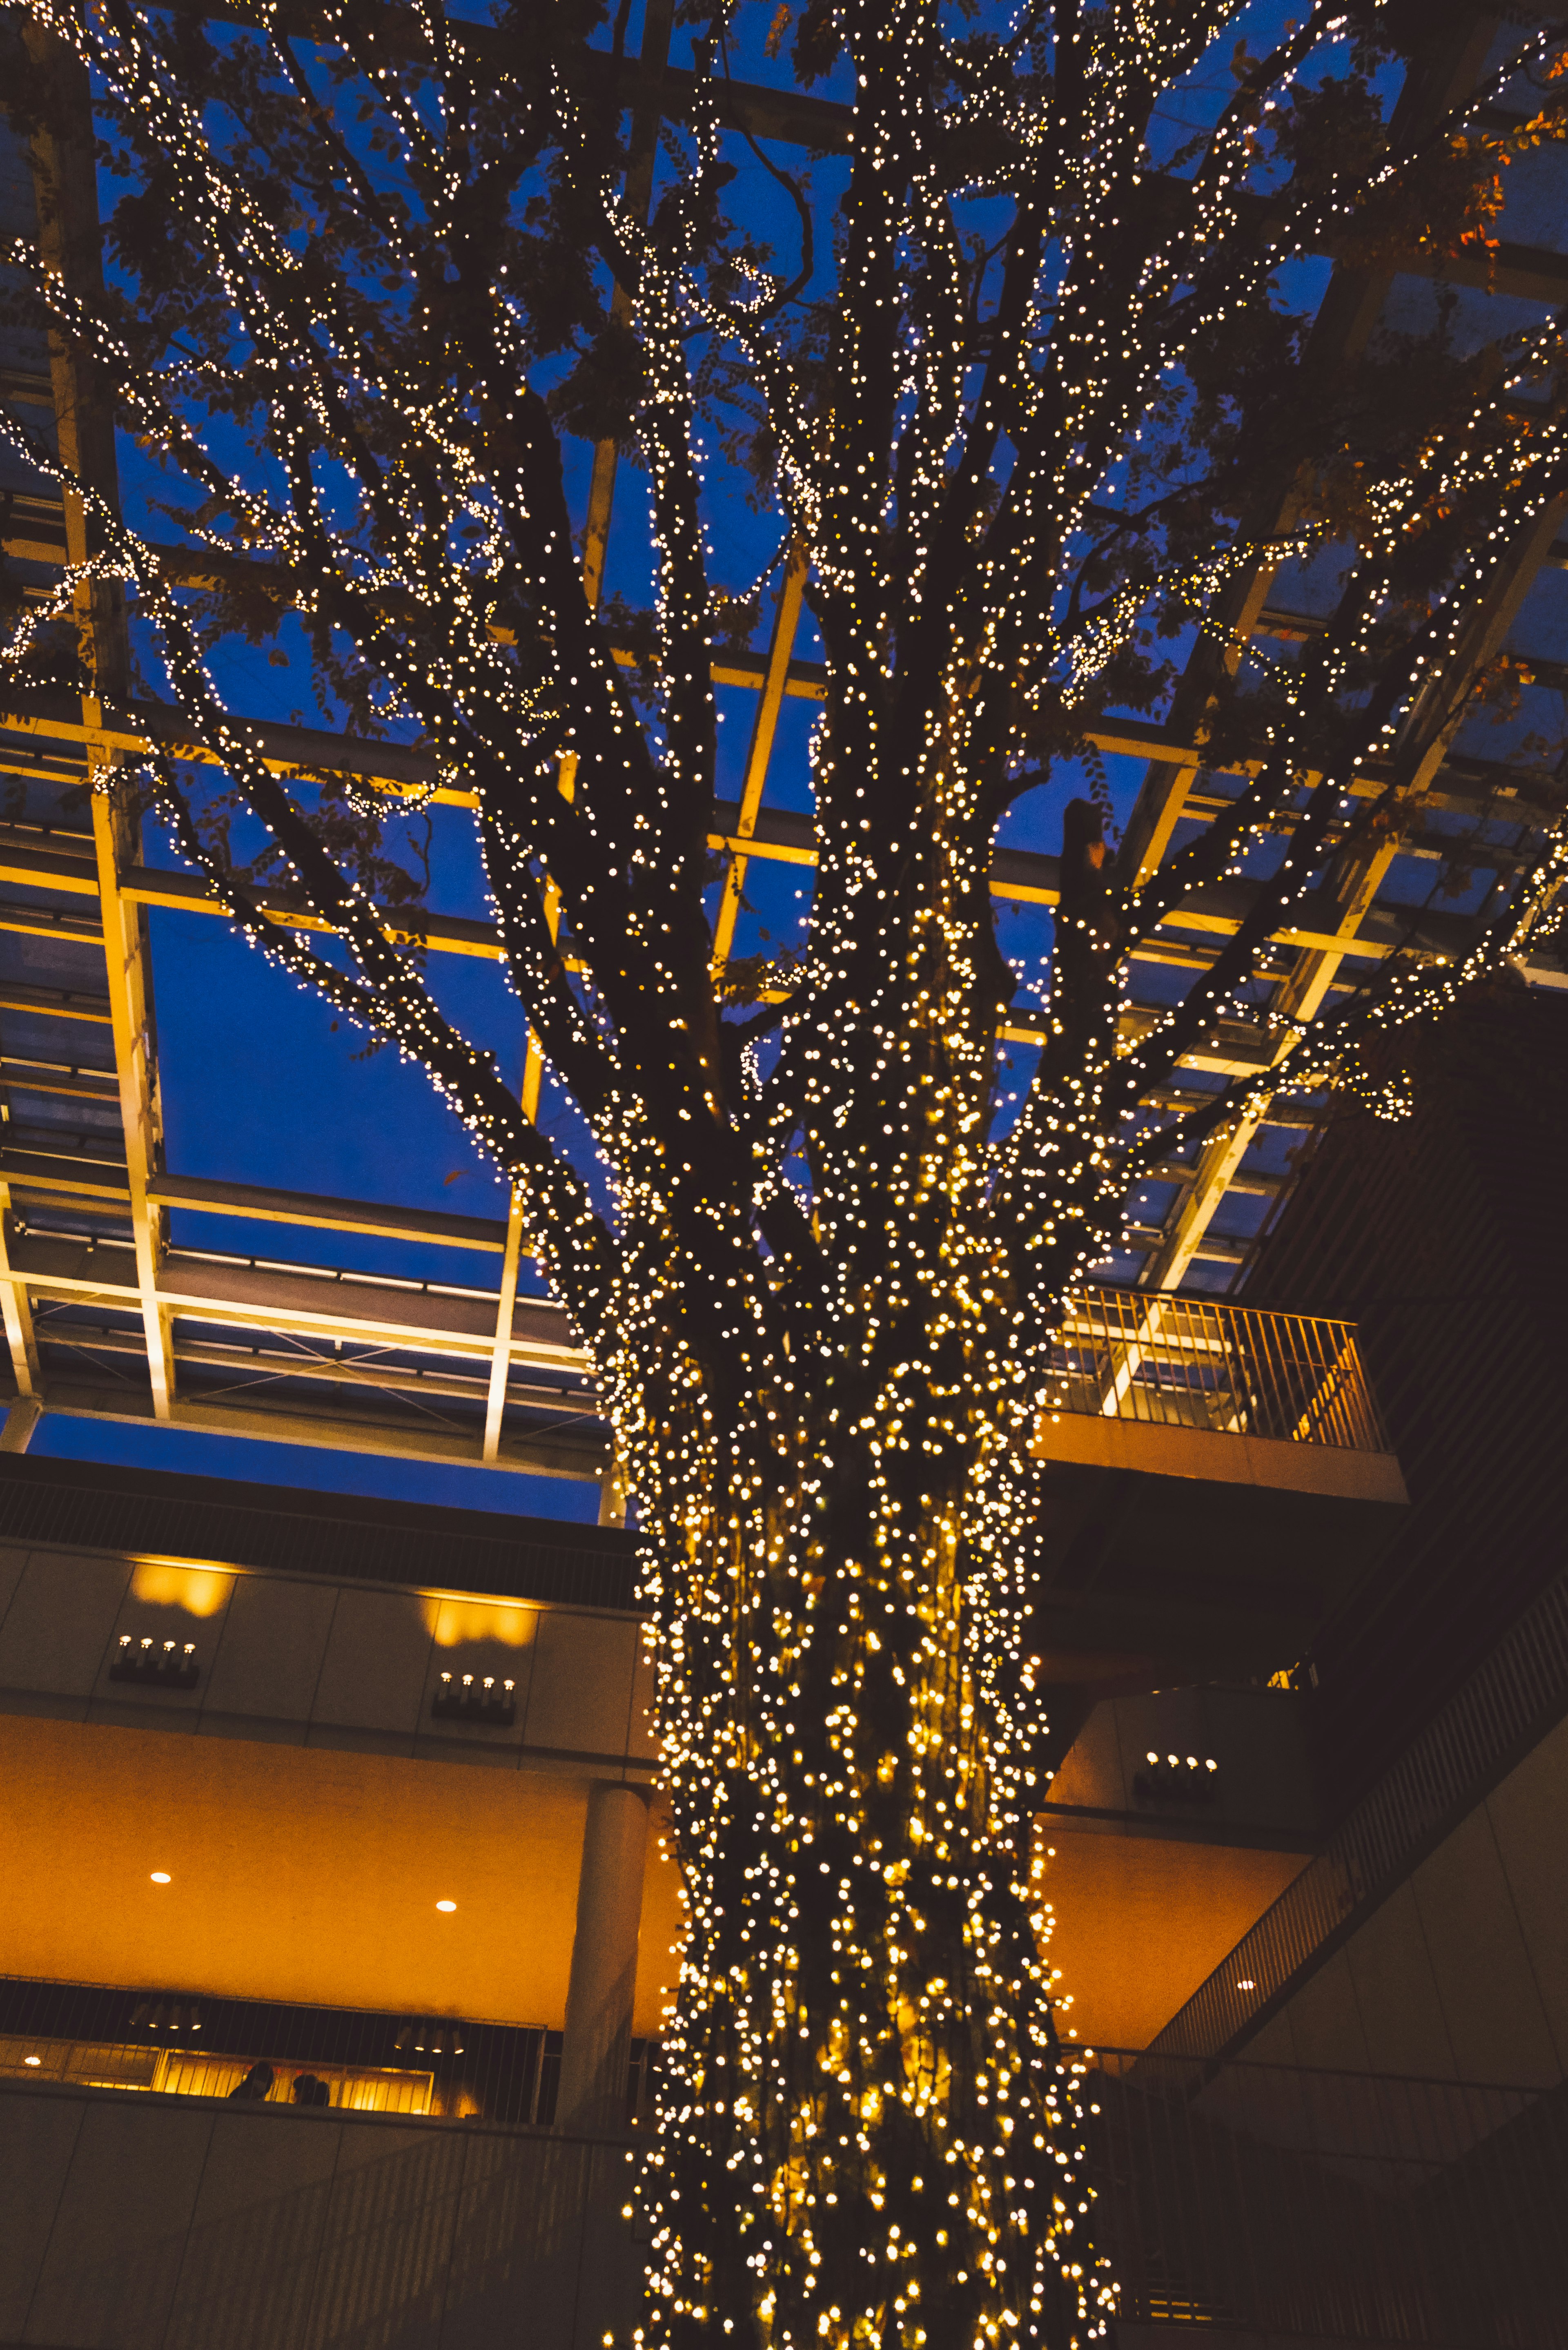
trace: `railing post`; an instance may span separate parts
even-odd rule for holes
[[[1319,1444],[1345,1450],[1387,1451],[1387,1441],[1360,1363],[1353,1325],[1315,1316],[1234,1305],[1224,1300],[1108,1289],[1082,1289],[1067,1301],[1062,1333],[1063,1372],[1071,1394],[1064,1409],[1126,1421],[1208,1423],[1219,1432]]]

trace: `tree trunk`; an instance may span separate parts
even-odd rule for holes
[[[659,2133],[639,2190],[654,2231],[651,2334],[670,2345],[1068,2345],[1097,2334],[1109,2277],[1091,2251],[1075,2074],[1060,2059],[1051,2017],[1023,1726],[1031,1674],[1019,1654],[1024,1580],[1007,1557],[985,1490],[995,1436],[905,1364],[880,1383],[839,1367],[791,1418],[764,1397],[730,1443],[706,1438],[701,1407],[637,1462],[638,1488],[649,1500],[667,1773],[690,1912],[680,1995],[664,2046]]]

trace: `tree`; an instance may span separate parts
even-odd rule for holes
[[[1110,2306],[1081,2180],[1077,2091],[1054,2042],[1029,1814],[1042,1702],[1027,1646],[1035,1427],[1055,1394],[1063,1298],[1118,1237],[1130,1183],[1282,1085],[1356,1078],[1362,1039],[1419,1017],[1550,931],[1563,843],[1539,837],[1458,968],[1402,964],[1310,1019],[1269,1012],[1265,950],[1318,871],[1380,838],[1474,693],[1503,691],[1493,626],[1510,557],[1568,494],[1563,343],[1554,324],[1466,350],[1440,294],[1432,328],[1330,369],[1286,294],[1303,255],[1462,274],[1485,264],[1508,161],[1563,130],[1552,36],[1519,36],[1540,106],[1520,127],[1484,128],[1505,68],[1452,110],[1405,68],[1429,12],[1339,0],[1223,57],[1237,10],[1034,5],[1010,19],[912,0],[813,0],[792,30],[795,76],[852,86],[853,140],[841,187],[726,133],[728,54],[750,21],[697,9],[681,124],[618,185],[627,5],[507,8],[489,28],[365,0],[219,25],[190,10],[30,0],[12,113],[60,156],[73,75],[90,74],[110,203],[103,276],[24,244],[18,302],[167,473],[173,548],[123,523],[103,473],[71,478],[90,536],[57,596],[14,615],[12,669],[109,691],[81,614],[124,592],[134,651],[208,764],[151,754],[144,781],[186,854],[265,953],[422,1066],[524,1199],[529,1243],[586,1340],[639,1511],[690,1938],[641,2202],[654,2222],[653,2334],[671,2343],[1064,2344]],[[547,1139],[482,1046],[456,1031],[376,901],[400,861],[400,816],[337,777],[280,781],[215,682],[216,647],[299,629],[339,722],[428,746],[444,789],[470,795],[513,987],[587,1140]],[[814,761],[818,870],[806,939],[766,969],[713,967],[714,640],[751,614],[709,577],[704,473],[741,471],[806,573],[828,678]],[[1210,664],[1200,717],[1211,766],[1244,780],[1223,816],[1137,884],[1110,852],[1091,737],[1106,712],[1167,709],[1179,647],[1260,554],[1336,566],[1338,600],[1294,660]],[[1087,768],[1089,791],[1067,804],[1044,1042],[1015,1110],[1000,1098],[997,1034],[1017,981],[994,939],[987,878],[995,827],[1023,793]],[[658,583],[653,614],[593,606],[577,565],[560,435],[613,438],[648,472]],[[1252,907],[1187,997],[1137,1038],[1119,1017],[1127,959],[1196,888],[1244,868]],[[1272,1021],[1276,1065],[1183,1116],[1150,1107],[1184,1053],[1237,1003]],[[272,870],[343,949],[268,919],[256,886]],[[1165,130],[1173,92],[1206,111],[1184,146]],[[57,462],[22,422],[7,426],[34,463]]]

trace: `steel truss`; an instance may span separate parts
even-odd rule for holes
[[[519,1293],[521,1219],[463,1218],[180,1176],[164,1164],[147,910],[207,919],[225,911],[198,875],[146,868],[118,767],[155,745],[194,756],[176,712],[118,688],[92,696],[13,690],[0,716],[0,775],[82,795],[91,816],[0,825],[0,1294],[14,1391],[13,1444],[39,1409],[410,1458],[612,1482],[585,1357],[559,1308]],[[1307,1017],[1355,973],[1392,955],[1453,960],[1475,933],[1473,917],[1397,904],[1385,886],[1397,855],[1442,856],[1441,815],[1532,827],[1551,819],[1518,772],[1457,756],[1452,725],[1417,741],[1397,781],[1401,825],[1369,856],[1345,854],[1270,948],[1275,1010]],[[1147,763],[1121,858],[1129,879],[1158,868],[1183,821],[1211,819],[1227,805],[1223,782],[1204,766],[1203,717],[1220,663],[1234,666],[1250,640],[1310,634],[1314,619],[1271,604],[1273,575],[1260,565],[1229,592],[1226,645],[1195,653],[1165,725],[1117,720],[1090,731],[1100,752]],[[1312,1127],[1314,1111],[1281,1102],[1139,1194],[1147,1220],[1128,1229],[1129,1276],[1150,1288],[1235,1286],[1257,1235],[1216,1231],[1228,1202],[1275,1201],[1291,1178],[1264,1161],[1270,1133]],[[718,805],[710,845],[726,862],[714,958],[729,956],[748,863],[815,864],[811,817],[769,804],[783,702],[825,698],[823,669],[794,655],[804,575],[789,554],[767,651],[715,660],[714,684],[757,697],[741,801]],[[430,763],[416,750],[256,718],[243,723],[278,774],[347,773],[393,796],[429,794]],[[0,397],[47,409],[83,476],[113,494],[113,434],[62,351],[0,351]],[[74,149],[42,141],[20,157],[56,195],[11,232],[43,234],[61,271],[96,273],[98,234],[86,88]],[[641,60],[627,61],[620,95],[633,114],[628,194],[648,203],[659,120],[691,105],[692,76],[667,65],[671,0],[651,0]],[[1241,879],[1202,889],[1162,922],[1134,959],[1144,967],[1200,972],[1247,915],[1254,887]],[[847,110],[796,93],[725,84],[724,120],[755,136],[830,151],[847,143]],[[83,514],[32,489],[10,496],[5,556],[37,584],[89,546]],[[390,1240],[443,1253],[453,1280],[401,1280],[291,1261],[288,1231]],[[1355,362],[1396,280],[1342,266],[1334,270],[1307,358],[1325,372]],[[1496,655],[1542,567],[1568,564],[1559,513],[1518,546],[1461,658],[1471,677]],[[1445,269],[1451,281],[1552,307],[1568,295],[1568,254],[1504,242],[1491,258]],[[1401,104],[1435,110],[1459,102],[1480,71],[1496,22],[1479,18],[1437,37]],[[1275,1056],[1261,1006],[1256,1020],[1223,1020],[1186,1060],[1193,1086],[1152,1097],[1163,1107],[1200,1101],[1204,1080],[1267,1070]],[[387,932],[434,953],[500,958],[492,923],[399,909]],[[277,1259],[171,1245],[168,1219],[181,1211],[279,1228]],[[1058,896],[1054,858],[1002,848],[992,879],[998,901],[1051,907]],[[617,455],[611,442],[596,451],[587,521],[584,583],[597,603],[612,512]],[[99,648],[100,688],[118,686],[121,629],[111,591],[93,589],[77,617]],[[1037,1041],[1039,1016],[1019,1004],[1001,1031],[1004,1044]],[[270,918],[296,930],[327,925],[264,895]],[[460,36],[487,52],[505,47],[494,28],[464,24]],[[1123,1020],[1130,1042],[1159,1015],[1133,1003]],[[171,576],[200,576],[190,550],[167,550]],[[531,1049],[524,1100],[536,1108],[541,1064]],[[1260,536],[1289,516],[1284,484]],[[1542,985],[1566,983],[1543,962],[1524,973]],[[437,803],[472,806],[471,795],[440,787]]]

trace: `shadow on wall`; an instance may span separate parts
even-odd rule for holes
[[[213,2117],[191,2224],[116,2251],[93,2239],[88,2210],[67,2176],[23,2338],[71,2350],[488,2350],[526,2335],[531,2350],[587,2350],[633,2320],[639,2278],[628,2225],[620,2216],[626,2185],[624,2147],[579,2140],[442,2129],[408,2144],[401,2132],[341,2126],[265,2109]],[[93,2160],[97,2200],[115,2189],[114,2168],[138,2159],[138,2130],[112,2129],[120,2164]],[[248,2192],[305,2170],[319,2174],[269,2196]],[[124,2179],[130,2200],[146,2208],[146,2190]],[[373,2150],[387,2137],[400,2141],[387,2154]],[[202,2203],[230,2207],[202,2219]],[[85,2137],[101,2104],[84,2116]]]

